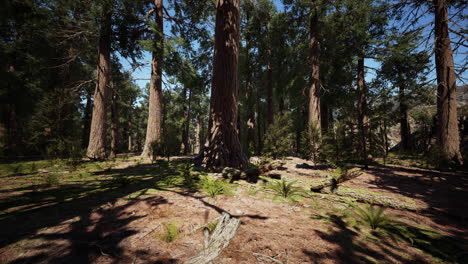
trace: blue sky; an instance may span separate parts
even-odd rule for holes
[[[141,67],[134,71],[132,75],[135,80],[135,82],[140,88],[144,89],[149,80],[141,80],[144,79],[149,79],[151,70],[149,64],[145,64],[147,65]],[[468,48],[462,47],[454,54],[455,64],[462,64],[463,60],[466,60]],[[379,68],[379,63],[375,61],[370,59],[366,59],[365,64],[372,68]],[[139,62],[151,62],[151,54],[148,52],[144,52],[143,57]],[[120,61],[124,67],[124,70],[131,70],[131,67],[128,61],[120,57]],[[370,81],[375,77],[375,73],[372,70],[368,70],[366,77],[366,81]],[[278,10],[283,10],[284,8],[281,0],[273,0]],[[432,16],[428,15],[420,22],[424,24],[429,22],[432,20]],[[169,23],[165,23],[165,30],[166,32],[170,30],[170,26]],[[434,71],[429,74],[429,79],[435,78],[435,73]],[[468,78],[468,73],[466,71],[463,75],[464,79]],[[429,28],[425,33],[426,37],[429,32]],[[434,63],[434,56],[431,57],[432,63]],[[462,84],[459,80],[458,85]],[[468,28],[467,24],[465,28]],[[163,87],[164,90],[167,87]]]

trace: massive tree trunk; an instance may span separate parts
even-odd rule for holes
[[[238,67],[239,45],[239,27],[240,23],[239,4],[240,0],[216,0],[216,8],[215,45],[210,108],[210,112],[208,132],[207,138],[201,158],[201,162],[204,167],[213,168],[228,167],[246,167],[248,162],[246,157],[242,151],[238,135],[237,126],[238,108],[237,104],[238,96]]]
[[[448,29],[448,18],[446,0],[434,0],[435,12],[435,57],[437,77],[438,86],[437,97],[437,115],[438,119],[437,128],[437,133],[438,143],[441,148],[455,164],[462,164],[463,162],[460,150],[460,140],[457,121],[456,81],[452,51]]]
[[[159,142],[161,137],[162,129],[162,113],[163,107],[162,96],[162,74],[163,44],[164,37],[163,32],[163,0],[155,0],[155,20],[157,25],[154,40],[154,49],[152,53],[151,72],[151,78],[149,90],[149,109],[145,143],[143,149],[142,156],[147,157],[152,156],[151,144],[154,142]]]
[[[89,142],[87,150],[87,157],[91,159],[102,160],[107,158],[106,147],[106,128],[107,110],[109,89],[110,69],[111,30],[111,14],[110,7],[107,7],[102,21],[98,52],[97,79],[94,97],[94,104],[91,124]]]
[[[318,4],[316,0],[311,0],[312,2],[311,12],[312,12],[310,24],[310,56],[309,60],[310,66],[310,79],[308,113],[308,128],[311,135],[315,130],[317,133],[321,133],[320,95],[320,46],[318,38],[319,37],[318,30],[318,8],[314,5]],[[318,142],[310,142],[316,144]]]
[[[364,62],[364,58],[360,58],[358,61],[358,81],[357,79],[358,88],[357,93],[358,91],[357,106],[358,124],[360,143],[360,149],[362,161],[363,161],[366,169],[368,166],[368,153],[367,148],[368,150],[367,141],[368,126],[367,105],[367,88],[365,84],[365,75]]]
[[[410,126],[408,120],[408,106],[406,102],[404,87],[400,85],[399,90],[399,100],[400,122],[400,126],[401,150],[403,151],[407,151],[411,149],[410,128]]]

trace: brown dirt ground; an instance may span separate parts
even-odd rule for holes
[[[112,200],[102,197],[75,203],[73,208],[58,205],[52,209],[34,211],[16,223],[2,223],[2,234],[17,233],[18,239],[0,240],[0,263],[179,263],[194,255],[202,249],[203,235],[196,229],[225,211],[241,219],[241,225],[235,237],[214,263],[438,263],[438,259],[402,240],[393,240],[385,236],[377,237],[365,229],[350,225],[343,216],[347,204],[332,203],[324,199],[304,199],[294,202],[275,199],[268,193],[258,192],[239,186],[234,195],[220,196],[214,199],[206,197],[200,193],[192,193],[177,189],[150,192],[137,198],[120,197]],[[466,175],[389,165],[371,167],[364,175],[343,184],[349,187],[400,195],[415,199],[418,203],[427,205],[428,209],[418,212],[401,211],[388,209],[387,213],[396,215],[398,219],[413,226],[421,226],[435,230],[443,236],[460,242],[462,250],[458,254],[466,254],[468,247],[466,243],[468,211],[467,202],[468,179]],[[305,161],[295,158],[288,158],[287,164],[280,171],[273,171],[291,178],[311,179],[327,175],[325,168],[296,168]],[[176,219],[180,225],[183,236],[170,243],[162,241],[160,237],[164,229],[162,224]],[[448,263],[458,261],[454,259],[441,259]]]

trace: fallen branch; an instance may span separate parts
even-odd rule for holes
[[[240,220],[232,217],[228,214],[224,212],[216,227],[210,235],[206,238],[204,243],[205,247],[202,251],[185,262],[187,264],[204,264],[209,263],[218,257],[222,250],[228,246],[230,241],[235,235],[240,225]]]

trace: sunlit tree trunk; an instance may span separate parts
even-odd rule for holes
[[[445,0],[434,0],[435,14],[435,57],[438,87],[437,94],[437,115],[438,119],[437,128],[437,133],[438,143],[441,148],[455,164],[462,164],[463,160],[460,151],[460,139],[458,127],[457,114],[456,87],[456,78],[454,70],[454,64],[452,50],[450,43],[448,24],[447,4]]]
[[[111,13],[109,5],[108,7],[107,5],[101,27],[98,51],[97,79],[94,97],[94,104],[91,124],[89,141],[87,151],[87,157],[91,159],[102,160],[107,158],[106,147],[106,130],[107,110],[109,89],[110,69],[111,30]]]
[[[115,93],[115,88],[116,87],[112,86],[113,93],[112,97],[111,114],[111,148],[110,157],[114,159],[117,155],[117,151],[119,139],[118,130],[118,108],[117,104],[118,99],[116,94]]]
[[[216,0],[216,9],[215,44],[211,95],[208,133],[207,138],[201,158],[202,165],[209,168],[232,167],[246,167],[248,162],[246,157],[242,151],[238,135],[237,126],[238,108],[237,104],[238,98],[238,85],[239,30],[240,23],[239,4],[240,0]]]
[[[359,132],[361,157],[363,161],[366,168],[368,167],[368,145],[367,141],[368,127],[367,104],[367,88],[365,84],[365,75],[364,62],[364,58],[360,58],[358,61],[358,78],[357,82],[358,86],[357,95],[358,93],[357,104],[358,126]]]
[[[309,59],[310,67],[310,84],[309,88],[308,121],[308,129],[315,131],[309,131],[311,133],[315,132],[321,134],[321,124],[320,101],[320,48],[318,28],[318,8],[314,5],[318,4],[316,0],[312,0],[310,28],[310,55]],[[317,144],[317,142],[310,142],[314,144]]]
[[[149,91],[149,108],[146,137],[143,149],[142,156],[147,157],[152,156],[151,145],[154,142],[159,142],[161,137],[162,129],[162,112],[163,108],[162,81],[162,74],[163,44],[164,39],[163,26],[163,0],[154,0],[155,8],[155,12],[156,30],[154,38],[154,49],[152,53],[151,70],[151,77]]]

